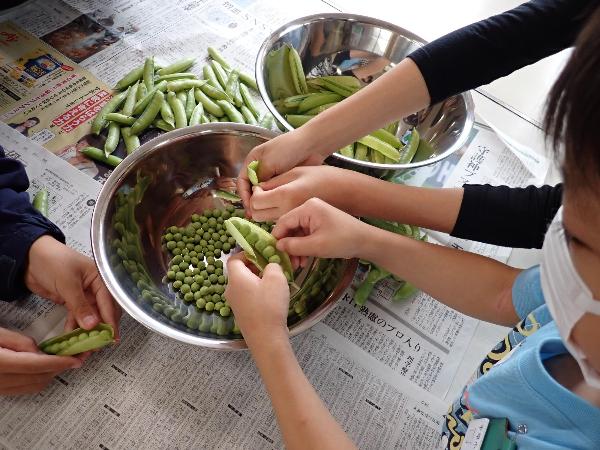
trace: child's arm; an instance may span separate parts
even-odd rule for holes
[[[415,240],[372,227],[317,199],[312,199],[281,217],[272,232],[279,239],[278,248],[296,256],[342,257],[347,258],[357,257],[369,260],[404,279],[450,307],[476,318],[503,325],[512,325],[519,320],[512,303],[512,286],[519,270],[482,256]]]
[[[236,320],[252,353],[270,397],[282,432],[286,448],[291,449],[317,448],[322,449],[355,449],[354,445],[331,415],[301,370],[289,342],[289,335],[286,324],[289,299],[289,288],[279,265],[269,264],[263,274],[262,279],[253,274],[240,259],[231,258],[227,265],[229,281],[225,294],[234,311]]]

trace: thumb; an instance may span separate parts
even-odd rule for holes
[[[287,237],[280,239],[277,243],[277,249],[294,256],[318,256],[320,247],[319,239],[313,235],[307,235],[309,236],[291,237]]]
[[[295,178],[291,171],[286,172],[269,179],[266,181],[260,183],[259,185],[262,189],[266,191],[271,190],[288,183]]]
[[[65,304],[71,313],[72,313],[80,327],[87,329],[91,329],[99,323],[99,320],[94,310],[86,298],[84,293],[80,284],[72,285],[65,289],[65,293],[64,298]]]
[[[264,268],[262,279],[265,280],[282,281],[287,284],[287,281],[280,265],[275,263],[270,263]]]
[[[0,328],[0,347],[10,349],[19,352],[31,352],[36,353],[39,351],[34,339],[28,336],[4,328]]]

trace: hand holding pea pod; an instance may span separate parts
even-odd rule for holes
[[[90,329],[97,325],[101,320],[111,325],[115,331],[115,336],[118,341],[118,324],[120,319],[121,311],[104,285],[93,261],[89,258],[68,247],[49,236],[42,236],[33,243],[29,251],[29,261],[25,275],[25,284],[33,292],[55,303],[65,305],[68,313],[65,329],[72,329],[78,326],[86,329]]]
[[[0,327],[0,395],[8,395],[31,394],[42,390],[51,383],[56,375],[67,370],[81,367],[82,359],[68,356],[54,356],[42,354],[33,339],[25,335]]]
[[[244,263],[240,258],[231,257],[227,264],[229,282],[225,291],[225,295],[232,308],[247,345],[251,348],[267,340],[280,339],[288,339],[287,320],[290,293],[286,278],[278,264],[268,264],[262,274],[262,278],[254,274]]]

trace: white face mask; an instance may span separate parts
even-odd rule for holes
[[[542,252],[541,275],[541,286],[546,303],[568,350],[578,363],[587,384],[600,390],[600,374],[592,367],[579,347],[572,340],[571,333],[575,325],[585,313],[600,315],[600,301],[593,300],[592,293],[576,271],[572,261],[562,220],[562,206],[558,211],[545,236]]]

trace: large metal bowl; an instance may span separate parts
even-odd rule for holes
[[[109,290],[124,310],[136,320],[156,332],[183,342],[210,348],[229,350],[245,348],[246,344],[239,334],[221,336],[189,328],[183,324],[174,322],[153,308],[154,301],[160,301],[178,308],[187,307],[164,280],[169,258],[161,243],[165,228],[172,225],[183,226],[189,222],[192,213],[202,212],[206,208],[223,208],[225,202],[214,195],[215,189],[231,187],[248,152],[256,146],[274,137],[275,133],[255,126],[226,123],[214,123],[180,129],[167,133],[144,144],[117,167],[105,183],[97,200],[92,221],[92,249],[101,275]],[[288,324],[291,335],[299,334],[323,318],[330,310],[351,281],[357,266],[357,260],[336,260],[335,278],[307,300],[306,315],[288,317]],[[318,261],[312,261],[308,269],[297,275],[296,282],[301,285],[316,267]],[[119,244],[116,239],[126,235],[127,245]]]
[[[307,16],[295,20],[274,31],[262,44],[256,59],[256,74],[259,91],[270,112],[289,130],[294,129],[277,110],[273,104],[267,84],[266,58],[270,51],[276,50],[286,43],[292,46],[299,52],[306,76],[336,75],[346,71],[360,68],[363,85],[370,83],[425,43],[423,39],[405,29],[377,19],[359,15],[333,13]],[[410,169],[436,163],[458,150],[466,143],[474,121],[474,108],[471,96],[468,92],[450,98],[403,119],[396,135],[401,138],[411,127],[416,127],[421,137],[433,147],[434,153],[426,159],[420,159],[418,154],[410,164],[380,164],[358,160],[334,153],[334,164],[360,170],[376,176],[382,176],[390,171]],[[368,114],[368,112],[357,112],[357,114]]]

